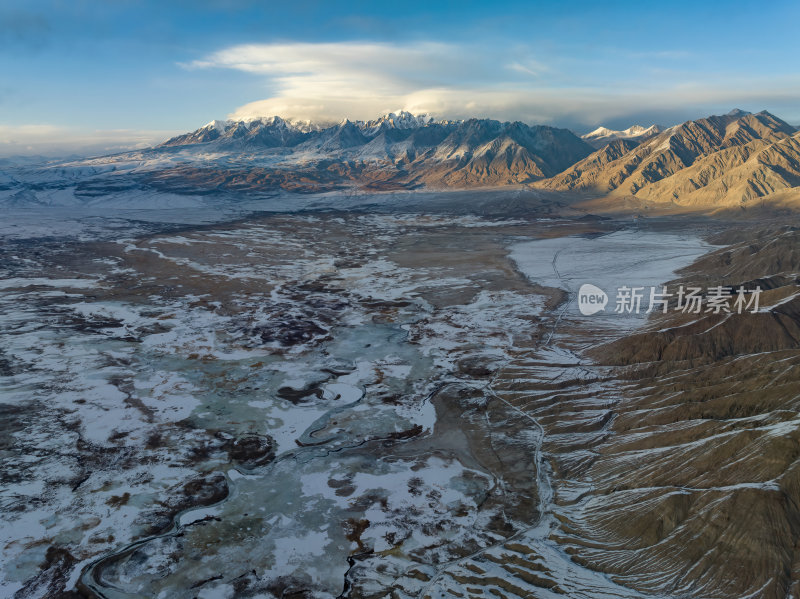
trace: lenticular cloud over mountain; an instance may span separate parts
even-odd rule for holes
[[[248,44],[224,48],[181,66],[190,70],[229,69],[265,79],[273,93],[268,97],[243,104],[227,116],[238,120],[279,114],[292,119],[338,122],[344,118],[368,120],[396,110],[431,114],[443,118],[482,117],[577,126],[620,120],[628,115],[642,115],[649,120],[679,121],[734,102],[746,105],[761,97],[760,104],[783,105],[787,97],[800,92],[800,81],[796,78],[763,80],[762,84],[742,86],[736,78],[718,76],[709,81],[664,73],[657,78],[643,79],[652,62],[676,60],[672,54],[635,57],[629,57],[630,67],[590,79],[580,76],[577,63],[532,47],[425,41],[405,42],[356,42]]]

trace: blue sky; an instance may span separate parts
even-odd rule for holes
[[[0,8],[0,150],[24,152],[52,146],[97,146],[103,148],[148,143],[172,132],[193,129],[215,118],[275,113],[301,119],[373,118],[386,111],[404,109],[447,117],[483,116],[562,125],[583,132],[600,124],[623,128],[635,122],[668,124],[737,107],[752,110],[768,109],[794,124],[800,124],[800,73],[797,67],[800,4],[796,0],[767,2],[534,2],[494,4],[486,2],[313,2],[302,0],[277,2],[84,0],[60,1],[4,0]]]

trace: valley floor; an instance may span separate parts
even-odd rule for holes
[[[641,225],[528,211],[510,196],[494,209],[461,210],[451,199],[441,211],[355,208],[263,215],[229,223],[174,226],[122,222],[53,239],[8,233],[0,257],[0,349],[2,595],[16,597],[644,597],[784,597],[796,592],[795,552],[800,543],[800,486],[793,483],[798,448],[798,235],[786,227],[743,241],[718,224],[651,220]],[[761,313],[733,318],[583,316],[575,309],[575,289],[585,281],[604,286],[657,285],[677,277],[705,284],[761,281],[767,292]]]

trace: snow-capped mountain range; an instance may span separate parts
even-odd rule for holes
[[[618,139],[624,139],[638,141],[643,141],[664,131],[661,126],[655,124],[648,127],[644,127],[640,125],[634,125],[624,130],[612,130],[602,126],[589,133],[582,136],[582,139],[597,149],[599,149],[611,142]]]
[[[546,190],[624,198],[639,198],[671,205],[691,196],[692,206],[741,204],[772,196],[783,202],[793,202],[800,182],[800,132],[767,112],[752,114],[737,110],[721,116],[712,116],[667,128],[634,126],[620,132],[601,127],[582,139],[567,129],[488,119],[444,120],[404,112],[392,113],[371,121],[343,121],[337,124],[298,122],[276,116],[241,120],[215,121],[151,148],[86,159],[53,161],[43,165],[22,164],[0,169],[0,204],[8,206],[39,205],[70,205],[113,197],[122,204],[149,194],[210,197],[222,194],[237,202],[245,194],[305,193],[467,188],[527,185]]]
[[[292,146],[311,137],[316,133],[335,128],[355,128],[368,138],[377,135],[383,130],[390,129],[405,130],[419,128],[436,123],[453,123],[461,121],[438,121],[427,115],[414,115],[404,110],[397,113],[390,113],[372,121],[352,121],[345,119],[338,123],[318,123],[308,120],[285,119],[279,116],[256,117],[240,120],[214,120],[195,131],[174,137],[161,144],[161,147],[178,146],[222,140],[236,140],[253,141],[266,146]]]
[[[490,119],[438,120],[426,115],[415,115],[401,111],[370,121],[343,121],[334,125],[295,122],[277,116],[236,121],[214,121],[196,130],[170,139],[152,150],[163,155],[182,156],[191,161],[192,156],[214,154],[293,172],[319,179],[321,166],[330,175],[332,161],[337,163],[336,172],[343,178],[370,179],[375,186],[417,186],[498,185],[530,182],[552,176],[591,153],[594,149],[570,131],[547,126],[530,126],[520,122],[502,122]]]

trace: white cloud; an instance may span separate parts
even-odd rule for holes
[[[95,130],[87,130],[43,124],[31,124],[14,126],[0,125],[0,156],[29,155],[60,156],[77,154],[82,155],[104,154],[148,147],[163,141],[178,132],[172,131]]]
[[[527,80],[547,67],[528,57],[516,57],[512,61],[484,49],[431,42],[399,44],[357,42],[353,43],[309,43],[242,45],[221,50],[204,59],[183,66],[190,68],[228,68],[265,76],[276,92],[272,97],[247,104],[232,112],[232,118],[278,114],[293,118],[337,121],[342,118],[372,118],[379,114],[398,109],[429,112],[442,116],[455,116],[451,112],[458,106],[482,109],[506,103],[504,87],[522,72]],[[478,90],[489,102],[478,107],[467,96]]]
[[[365,42],[295,43],[236,45],[184,66],[193,69],[224,68],[242,71],[264,78],[271,96],[244,105],[231,112],[231,118],[272,115],[321,121],[337,121],[343,118],[366,119],[401,109],[448,118],[476,116],[547,123],[588,124],[610,121],[632,114],[672,114],[682,110],[697,111],[694,116],[705,115],[704,111],[736,106],[776,109],[791,104],[800,92],[800,78],[791,76],[782,81],[708,76],[697,82],[696,75],[672,71],[669,76],[643,78],[644,71],[658,67],[658,60],[675,61],[675,56],[648,56],[639,64],[605,66],[595,73],[592,66],[581,65],[556,56],[537,56],[526,47],[507,47],[500,44],[477,46],[428,42],[390,43]]]

